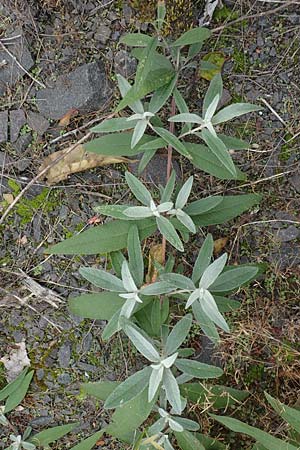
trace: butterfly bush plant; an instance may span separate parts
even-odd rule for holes
[[[199,235],[202,227],[228,221],[258,203],[260,199],[256,194],[225,196],[216,195],[194,199],[197,188],[194,177],[190,176],[179,187],[172,166],[172,153],[176,152],[196,169],[223,180],[242,180],[246,177],[234,164],[230,150],[240,151],[249,147],[248,143],[222,133],[222,125],[232,119],[259,110],[257,106],[247,103],[238,103],[219,109],[223,87],[221,75],[217,74],[212,79],[204,96],[202,110],[190,111],[180,90],[185,69],[194,66],[194,57],[199,54],[205,41],[209,40],[211,33],[207,28],[193,28],[173,42],[159,34],[166,13],[164,3],[159,1],[154,37],[139,33],[128,34],[121,39],[121,43],[133,48],[132,53],[139,60],[133,84],[120,75],[116,76],[122,98],[115,111],[115,116],[92,128],[97,137],[85,145],[86,151],[109,155],[133,156],[141,154],[138,173],[142,172],[157,151],[166,152],[167,160],[166,185],[151,193],[141,180],[129,172],[124,173],[126,182],[134,200],[127,204],[98,205],[95,209],[101,217],[109,216],[105,223],[58,244],[50,249],[51,254],[109,254],[113,270],[106,270],[96,267],[80,267],[80,275],[102,291],[70,299],[70,311],[82,317],[106,320],[107,324],[103,331],[102,340],[108,340],[116,333],[129,340],[140,355],[144,367],[122,382],[102,381],[84,384],[83,391],[104,401],[104,409],[113,410],[110,424],[103,431],[138,449],[186,449],[225,448],[221,442],[215,448],[211,438],[201,434],[199,421],[187,418],[191,402],[207,410],[207,402],[214,408],[223,408],[245,398],[246,393],[203,381],[220,377],[223,372],[221,368],[199,362],[188,344],[192,325],[197,323],[204,334],[215,344],[220,340],[219,332],[231,332],[225,314],[238,307],[239,303],[229,295],[255,278],[259,270],[255,265],[230,266],[226,252],[217,258],[213,258],[214,243],[212,235],[208,234],[191,269],[179,273],[179,258],[185,252],[190,235]],[[161,241],[161,260],[154,262],[156,274],[150,282],[145,279],[145,256],[141,242],[153,234]]]

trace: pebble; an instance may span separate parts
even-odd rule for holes
[[[7,142],[8,138],[8,111],[3,111],[1,112],[0,113],[0,143],[2,143]]]
[[[18,109],[16,110],[12,110],[9,112],[10,128],[10,142],[15,142],[17,139],[22,128],[26,123],[26,119],[24,111],[22,109]]]
[[[60,348],[58,352],[58,359],[59,367],[64,368],[65,368],[69,367],[70,363],[71,351],[71,347],[70,343],[66,342],[60,347]]]

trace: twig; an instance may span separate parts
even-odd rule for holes
[[[287,124],[286,123],[274,109],[264,98],[259,98],[259,100],[261,100],[274,115],[286,128],[287,126]]]
[[[215,28],[211,30],[214,34],[215,33],[224,29],[231,26],[241,22],[245,20],[248,20],[266,16],[268,15],[272,15],[285,8],[287,8],[290,6],[299,4],[299,1],[295,1],[291,0],[293,1],[289,1],[284,4],[280,4],[278,7],[262,12],[250,15],[246,15],[238,18],[219,27]]]
[[[29,76],[32,80],[43,88],[46,88],[46,86],[38,80],[26,70],[13,54],[9,51],[3,43],[4,42],[0,41],[0,44],[2,48],[10,57],[21,69],[22,70]]]
[[[73,145],[69,147],[67,151],[59,156],[54,160],[46,167],[31,180],[25,187],[15,198],[5,211],[1,218],[0,219],[0,226],[18,202],[29,189],[32,185],[33,185],[51,168],[58,162],[63,159],[77,147],[88,139],[92,133],[90,131],[88,134],[81,138],[78,142]]]

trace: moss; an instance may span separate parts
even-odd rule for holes
[[[234,11],[229,8],[225,5],[223,7],[219,8],[216,9],[213,15],[213,18],[217,23],[222,22],[225,20],[229,20],[229,21],[237,19],[238,17],[239,16],[237,11]]]

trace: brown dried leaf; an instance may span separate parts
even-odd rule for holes
[[[155,245],[150,248],[149,257],[148,268],[148,272],[146,276],[146,279],[147,283],[152,283],[156,281],[158,275],[157,270],[154,265],[154,262],[156,262],[163,265],[164,261],[163,248],[162,244],[158,244],[156,245]]]
[[[229,237],[222,237],[224,238],[220,238],[214,241],[214,254],[217,255],[224,249],[229,239]]]
[[[70,122],[72,117],[76,116],[78,114],[78,110],[73,108],[73,109],[68,110],[60,120],[58,125],[61,127],[65,127],[69,125]]]
[[[60,160],[48,170],[44,176],[46,178],[47,184],[52,185],[66,179],[71,174],[83,171],[97,167],[112,164],[132,161],[123,157],[115,157],[86,152],[82,145],[78,145],[73,151],[68,152],[69,148],[56,152],[45,158],[39,169],[40,172],[48,167],[54,160],[66,153],[68,154]]]

